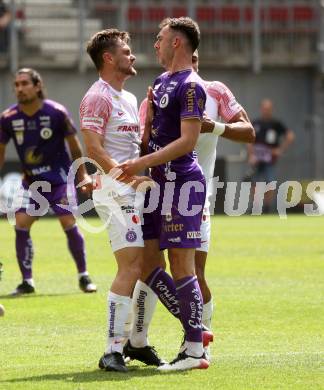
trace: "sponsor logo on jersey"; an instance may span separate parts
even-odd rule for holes
[[[24,127],[24,120],[22,119],[15,119],[17,120],[12,120],[12,125],[14,128],[17,127]]]
[[[171,213],[167,213],[165,216],[165,220],[168,222],[171,222],[172,220],[172,214]]]
[[[164,94],[161,98],[159,104],[160,107],[163,108],[167,107],[167,106],[169,102],[169,96],[168,94]]]
[[[51,138],[51,137],[53,133],[53,131],[49,128],[46,127],[44,128],[40,131],[40,135],[42,139],[46,140],[50,138]]]
[[[123,111],[119,111],[117,112],[118,116],[123,116],[124,114],[124,112]]]
[[[24,141],[24,131],[19,131],[15,130],[15,134],[16,140],[18,145],[22,145]]]
[[[50,127],[50,122],[51,124],[50,117],[48,116],[41,116],[39,117],[40,121],[40,126],[43,127],[48,127],[46,128]]]
[[[201,238],[201,232],[199,231],[188,231],[187,233],[187,237],[188,239],[192,239]]]
[[[160,146],[156,144],[151,140],[149,142],[149,146],[152,150],[157,151],[161,149],[161,146]]]
[[[124,125],[122,126],[118,126],[117,131],[124,132],[132,132],[139,133],[139,126],[137,125]]]
[[[152,127],[151,129],[151,133],[152,137],[155,137],[153,138],[157,137],[158,133],[158,130],[157,129]]]
[[[82,122],[82,127],[86,128],[86,126],[103,126],[104,124],[104,120],[103,118],[95,117],[83,117]]]
[[[34,176],[49,172],[51,171],[51,167],[49,166],[40,166],[42,167],[34,168],[32,169],[27,171],[27,174],[30,176]]]
[[[200,109],[204,109],[204,100],[201,98],[199,98],[198,101],[198,106]]]
[[[30,130],[35,130],[37,129],[37,125],[35,120],[28,120],[27,123],[27,129]]]
[[[137,238],[137,235],[135,231],[133,230],[128,230],[128,232],[127,232],[125,237],[128,242],[135,242]]]
[[[193,112],[194,108],[195,91],[196,90],[192,87],[188,89],[186,93],[186,99],[187,111],[189,112]],[[195,83],[191,83],[191,85],[193,84]]]
[[[27,164],[33,165],[37,165],[41,163],[43,159],[43,154],[35,155],[34,154],[35,147],[30,147],[32,148],[28,148],[25,153],[25,159],[24,159]]]

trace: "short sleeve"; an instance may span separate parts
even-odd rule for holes
[[[11,135],[7,130],[5,126],[5,122],[3,117],[1,114],[0,119],[0,143],[2,144],[6,144],[10,141],[11,137]]]
[[[104,135],[112,110],[112,105],[110,101],[101,95],[95,94],[90,94],[85,95],[80,105],[80,119],[81,129],[87,129],[93,131],[102,135]]]
[[[190,119],[195,118],[203,120],[203,115],[205,110],[206,98],[206,94],[204,89],[202,85],[196,82],[187,82],[182,85],[179,90],[178,96],[180,105],[180,115],[181,119]]]
[[[226,122],[228,122],[236,115],[242,110],[242,106],[238,103],[235,97],[228,87],[224,84],[220,82],[216,81],[217,82],[210,82],[207,88],[207,93],[213,98],[217,101],[219,107],[218,112],[219,116]]]

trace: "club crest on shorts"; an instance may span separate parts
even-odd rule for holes
[[[128,230],[125,237],[128,242],[135,242],[137,238],[137,235],[135,231],[133,230]]]
[[[49,128],[45,128],[47,127],[44,128],[40,131],[40,135],[42,139],[46,140],[50,138],[51,138],[51,137],[53,133],[53,131]]]

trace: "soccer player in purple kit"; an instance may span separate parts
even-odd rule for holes
[[[198,47],[200,36],[199,27],[193,20],[187,17],[167,19],[160,24],[160,31],[154,46],[161,66],[169,70],[156,79],[153,88],[153,98],[154,114],[150,132],[148,147],[149,154],[119,165],[125,174],[131,176],[147,168],[151,168],[151,175],[158,185],[156,188],[160,190],[159,204],[156,210],[144,215],[143,235],[145,240],[144,261],[141,279],[141,288],[151,288],[159,297],[164,304],[162,291],[172,293],[175,297],[174,308],[168,308],[183,324],[185,339],[178,355],[172,362],[157,367],[161,371],[184,370],[195,368],[208,368],[209,364],[204,355],[202,327],[202,297],[195,273],[195,250],[200,247],[200,228],[202,212],[206,193],[206,183],[201,169],[197,162],[197,157],[193,151],[199,135],[205,107],[206,95],[202,80],[192,69],[192,54]],[[160,258],[162,249],[168,249],[168,256],[173,279],[160,267],[153,270],[149,264],[150,260]],[[128,342],[124,349],[125,355],[135,359],[136,346],[140,351],[140,346],[132,345]]]
[[[68,205],[67,192],[67,176],[72,162],[65,145],[66,140],[73,161],[82,157],[82,149],[76,133],[76,129],[65,107],[54,101],[45,99],[42,80],[40,74],[31,68],[23,68],[17,71],[14,81],[14,88],[18,103],[11,106],[0,115],[0,170],[4,164],[6,145],[12,138],[15,145],[23,170],[23,186],[25,190],[30,189],[29,198],[16,213],[16,224],[15,228],[16,240],[16,254],[22,277],[22,283],[17,286],[12,295],[30,294],[35,292],[32,270],[33,246],[29,231],[36,219],[47,211],[40,208],[41,204],[35,200],[42,195],[59,219],[68,241],[68,247],[77,267],[80,289],[87,293],[96,292],[96,287],[92,282],[87,271],[84,239],[76,224],[75,218],[71,211],[60,207],[59,204]],[[88,177],[85,166],[81,165],[77,173],[79,182],[85,183],[82,189],[89,194],[92,189],[91,179]],[[46,189],[36,190],[31,185],[37,181],[47,182],[50,186]],[[31,208],[35,211],[30,212]]]

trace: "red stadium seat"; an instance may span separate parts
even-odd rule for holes
[[[296,21],[312,21],[315,17],[315,13],[313,8],[308,6],[295,6],[293,9],[293,19]]]
[[[288,8],[284,7],[270,7],[268,10],[268,15],[270,20],[274,22],[283,22],[287,21],[289,16],[289,12]]]
[[[172,17],[178,18],[179,17],[183,16],[187,16],[188,12],[187,8],[185,7],[173,7],[172,10]]]
[[[204,6],[200,6],[196,8],[196,18],[198,22],[208,22],[213,21],[216,17],[216,9],[213,7]]]
[[[240,19],[240,7],[228,6],[226,7],[222,7],[220,11],[220,17],[223,22],[238,22]]]
[[[132,6],[128,8],[127,17],[128,15],[128,20],[131,22],[138,22],[142,21],[143,17],[143,12],[142,8],[138,7],[136,7]]]
[[[146,12],[146,18],[151,21],[155,21],[154,22],[163,20],[167,16],[167,12],[166,8],[160,7],[149,7]]]

